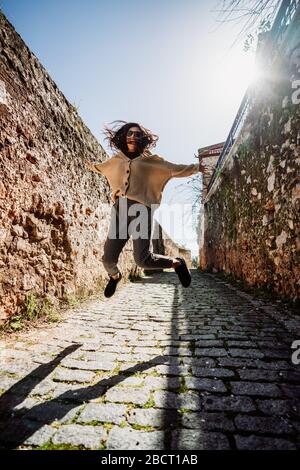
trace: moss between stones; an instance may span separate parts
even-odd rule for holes
[[[155,402],[153,397],[150,397],[146,404],[143,406],[140,407],[142,408],[146,408],[144,409],[153,408],[155,407]]]
[[[120,428],[124,428],[129,427],[128,423],[124,420],[125,421],[122,421],[119,425]]]
[[[181,382],[180,386],[177,391],[180,393],[184,393],[188,391],[189,390],[185,383],[185,381],[184,377],[181,377]]]
[[[140,431],[151,432],[156,430],[156,428],[152,426],[148,425],[149,426],[145,426],[136,424],[131,424],[132,429]]]
[[[56,445],[51,442],[49,442],[41,446],[33,448],[33,450],[86,450],[86,448],[82,445],[78,446],[74,446],[69,444],[62,444]]]
[[[100,421],[92,420],[94,421],[84,422],[79,422],[80,426],[92,426],[96,427],[97,426],[101,426],[108,430],[111,430],[114,425],[113,423],[104,422]],[[71,423],[74,424],[79,424],[77,423]]]
[[[181,408],[178,409],[178,413],[181,414],[193,413],[192,412],[192,410],[181,407]]]

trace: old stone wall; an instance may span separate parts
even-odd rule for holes
[[[300,13],[299,8],[286,33],[280,48],[271,51],[270,44],[262,50],[260,60],[264,75],[252,89],[249,113],[242,129],[225,162],[220,175],[205,199],[203,224],[201,228],[203,235],[199,256],[201,269],[205,269],[225,272],[245,281],[251,286],[265,287],[287,299],[300,300],[300,237],[299,233],[300,181],[299,177],[300,163],[299,145],[300,141]]]
[[[0,172],[0,311],[2,320],[14,313],[21,311],[27,293],[34,293],[39,297],[47,297],[55,301],[86,290],[92,292],[106,275],[101,260],[103,244],[110,217],[110,190],[105,177],[86,170],[83,160],[100,161],[109,157],[79,116],[74,108],[65,98],[47,72],[4,16],[0,13],[0,44],[1,50],[0,73]],[[131,239],[128,248],[121,256],[120,265],[125,275],[139,270],[134,264],[131,251],[132,245]]]

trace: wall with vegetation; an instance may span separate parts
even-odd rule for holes
[[[266,288],[284,298],[295,301],[300,299],[300,246],[299,223],[300,196],[300,40],[299,10],[287,32],[283,43],[272,58],[272,64],[268,67],[270,50],[266,48],[260,62],[264,70],[264,75],[252,88],[250,110],[241,132],[231,150],[213,188],[207,196],[204,207],[203,243],[200,252],[200,265],[202,269],[224,272],[244,281],[251,286]]]

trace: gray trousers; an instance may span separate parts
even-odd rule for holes
[[[153,216],[154,210],[136,201],[123,197],[118,199],[112,207],[110,224],[107,238],[104,244],[104,252],[102,258],[103,265],[109,275],[114,275],[120,272],[118,265],[119,256],[124,246],[131,236],[133,240],[133,253],[135,262],[139,267],[151,269],[171,268],[173,263],[173,258],[157,254],[150,252],[150,246],[153,224]]]

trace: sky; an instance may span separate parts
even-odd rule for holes
[[[195,157],[198,148],[225,141],[253,72],[254,53],[243,51],[243,41],[232,46],[241,26],[230,23],[221,24],[216,10],[220,5],[219,0],[10,0],[0,0],[0,7],[27,45],[46,69],[68,100],[77,106],[79,115],[109,155],[113,154],[104,141],[103,126],[117,119],[138,122],[159,136],[157,146],[151,151],[174,163],[188,164],[198,162]],[[190,249],[193,256],[198,255],[197,239],[190,208],[194,197],[188,186],[189,178],[174,178],[167,183],[164,191],[161,206],[155,213],[155,217],[174,240]],[[168,207],[173,204],[184,206],[184,217],[169,217]],[[201,180],[201,173],[196,176]]]

